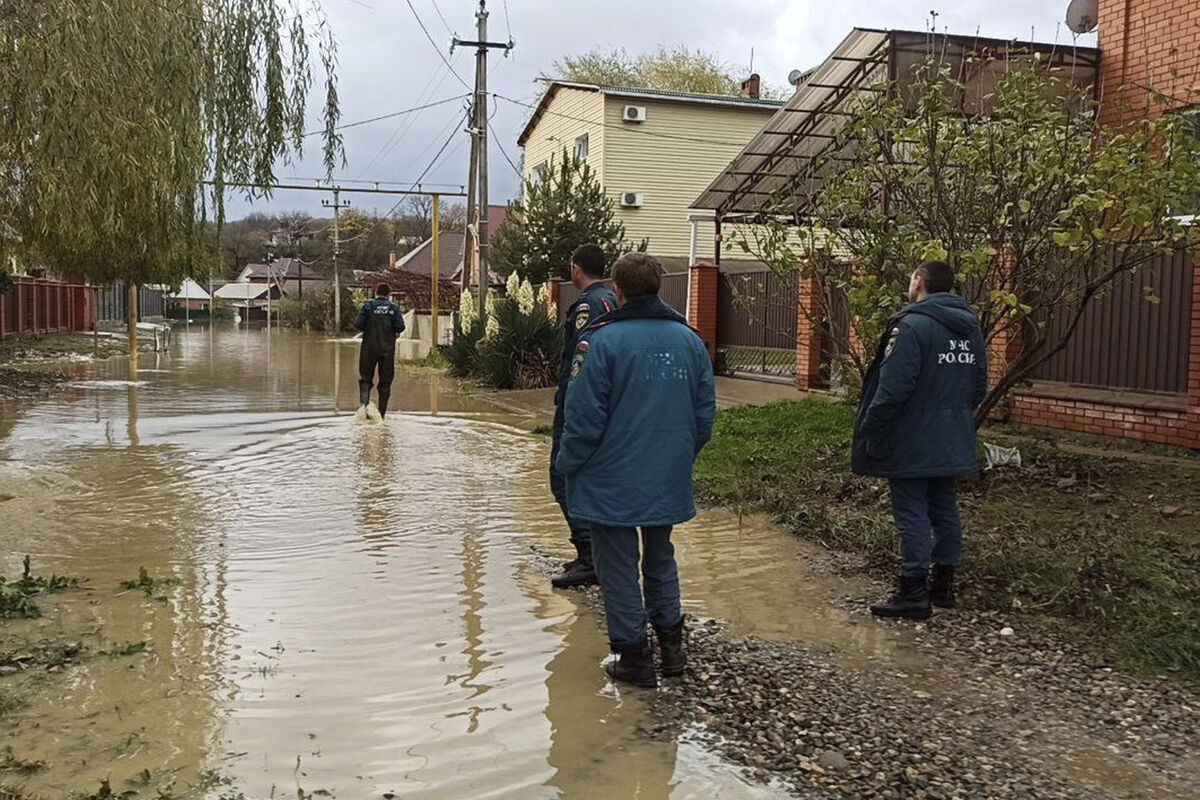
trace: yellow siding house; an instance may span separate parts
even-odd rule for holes
[[[693,234],[688,215],[707,216],[688,207],[778,111],[783,103],[749,97],[722,96],[621,88],[551,81],[517,142],[524,152],[525,179],[537,180],[565,150],[585,158],[613,200],[629,241],[649,240],[649,251],[656,256],[687,260]],[[712,259],[714,227],[710,220],[697,224],[698,259]]]

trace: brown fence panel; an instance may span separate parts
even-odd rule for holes
[[[662,300],[682,315],[686,317],[688,313],[687,305],[688,297],[689,273],[684,271],[679,273],[671,273],[663,275],[659,294]]]
[[[728,372],[747,372],[785,376],[795,375],[796,337],[798,310],[798,294],[795,280],[782,280],[770,270],[737,274],[721,274],[718,283],[717,334],[717,367]]]
[[[1123,276],[1105,296],[1092,302],[1065,348],[1035,370],[1032,378],[1098,387],[1184,394],[1188,387],[1188,362],[1193,289],[1193,253],[1181,250],[1170,256],[1163,257],[1136,274]],[[1047,341],[1052,344],[1060,340],[1070,321],[1063,318],[1051,321]],[[1146,300],[1148,291],[1158,302]]]
[[[18,333],[30,333],[37,334],[68,330],[83,330],[90,326],[89,304],[86,287],[47,280],[23,277],[15,277],[10,291],[0,295],[0,337]]]

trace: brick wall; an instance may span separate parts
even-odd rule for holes
[[[717,319],[719,268],[713,265],[702,264],[691,267],[688,315],[689,324],[697,330],[709,351],[710,356],[715,362],[717,339]]]
[[[798,389],[806,391],[823,385],[822,368],[822,347],[820,327],[815,321],[820,318],[822,301],[820,283],[817,278],[800,279],[798,285],[797,299],[798,304],[796,346],[795,383]]]
[[[1101,121],[1108,124],[1142,118],[1160,111],[1150,100],[1148,87],[1180,99],[1177,106],[1198,102],[1195,98],[1188,100],[1189,89],[1200,86],[1200,3],[1195,0],[1099,0],[1100,94],[1102,105]]]
[[[1196,448],[1200,448],[1200,431],[1194,411],[1143,408],[1135,406],[1027,395],[1018,395],[1014,399],[1010,420],[1017,423],[1059,428],[1079,432]]]

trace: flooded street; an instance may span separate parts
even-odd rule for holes
[[[545,484],[548,440],[521,429],[528,421],[432,372],[401,372],[393,392],[394,413],[383,426],[353,425],[356,347],[298,333],[195,329],[177,334],[170,353],[141,356],[135,376],[124,358],[80,367],[79,379],[52,401],[4,409],[0,422],[0,491],[0,549],[4,575],[19,574],[22,554],[31,554],[36,571],[83,578],[87,588],[53,597],[54,611],[39,620],[6,622],[16,632],[48,638],[84,630],[98,653],[145,641],[146,653],[88,659],[72,669],[70,683],[50,682],[15,725],[14,751],[50,764],[23,783],[28,792],[92,791],[107,776],[116,791],[136,785],[185,787],[217,774],[250,797],[292,796],[324,789],[338,796],[649,798],[761,798],[783,792],[752,784],[688,736],[666,742],[648,738],[644,694],[612,687],[598,665],[608,652],[601,619],[577,595],[551,590],[535,549],[566,555],[564,524]],[[759,522],[713,511],[684,528],[677,537],[687,613],[727,619],[738,633],[817,641],[856,661],[894,653],[893,635],[880,627],[846,625],[846,615],[818,599],[837,589],[798,579],[805,547]],[[122,591],[143,566],[153,586]]]

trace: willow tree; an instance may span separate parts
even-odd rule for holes
[[[19,233],[22,256],[61,273],[98,282],[177,283],[186,275],[204,271],[209,256],[203,227],[208,216],[223,221],[225,183],[271,184],[276,161],[302,151],[305,115],[313,82],[313,46],[324,73],[324,161],[328,172],[341,160],[334,40],[317,3],[301,8],[295,0],[0,0],[0,173],[0,223]]]

